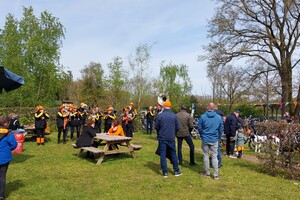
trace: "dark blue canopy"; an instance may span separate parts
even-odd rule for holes
[[[23,77],[16,74],[15,74],[7,69],[6,69],[2,66],[0,66],[0,92],[1,94],[3,89],[7,92],[11,91],[18,88],[25,83]]]

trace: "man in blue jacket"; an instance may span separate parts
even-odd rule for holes
[[[9,125],[10,119],[10,118],[1,116],[0,119],[0,200],[5,198],[4,197],[4,193],[6,181],[6,173],[8,169],[9,164],[12,159],[12,155],[11,151],[15,149],[17,147],[17,143],[13,133],[11,132],[7,129]]]
[[[210,176],[209,163],[209,153],[211,153],[213,169],[214,169],[214,179],[219,179],[218,168],[218,162],[217,158],[218,152],[218,144],[224,128],[223,122],[220,115],[218,115],[215,111],[215,104],[213,103],[209,103],[207,107],[207,111],[201,116],[198,122],[198,127],[200,135],[202,142],[203,160],[204,166],[204,172],[200,174],[203,176]]]
[[[174,173],[175,176],[179,176],[183,174],[180,171],[178,166],[178,162],[176,154],[175,139],[175,133],[180,129],[178,120],[176,115],[170,110],[171,106],[171,102],[167,100],[167,101],[164,102],[164,110],[158,115],[156,119],[155,128],[157,131],[157,138],[159,143],[160,163],[162,170],[164,178],[167,178],[168,176],[167,162],[166,159],[167,149],[171,157],[171,161],[173,165]]]

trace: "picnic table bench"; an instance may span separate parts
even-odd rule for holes
[[[95,138],[93,138],[97,141],[101,142],[105,142],[104,148],[100,149],[95,147],[81,147],[78,155],[79,157],[84,150],[85,150],[93,153],[98,156],[99,154],[99,158],[96,158],[97,162],[96,164],[101,164],[103,160],[106,155],[110,155],[130,152],[132,157],[135,158],[136,156],[134,151],[141,150],[142,146],[135,144],[130,144],[130,142],[132,138],[131,137],[119,136],[112,136],[105,133],[97,133]],[[75,144],[73,144],[74,148],[77,148]],[[125,148],[121,148],[121,146],[123,147]]]
[[[36,132],[35,125],[24,125],[24,129],[27,133],[26,136],[25,141],[36,141]],[[44,135],[50,135],[50,132],[48,131],[44,133],[46,134]],[[45,141],[49,141],[48,140],[45,136]]]

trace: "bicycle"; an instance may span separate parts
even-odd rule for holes
[[[195,139],[200,139],[200,135],[198,129],[198,122],[196,118],[193,120],[193,127],[191,131],[191,136]]]

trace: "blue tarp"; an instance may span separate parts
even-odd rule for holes
[[[16,74],[12,72],[7,69],[6,69],[2,66],[0,66],[0,92],[1,94],[3,89],[7,92],[11,91],[18,88],[25,83],[23,77]]]

